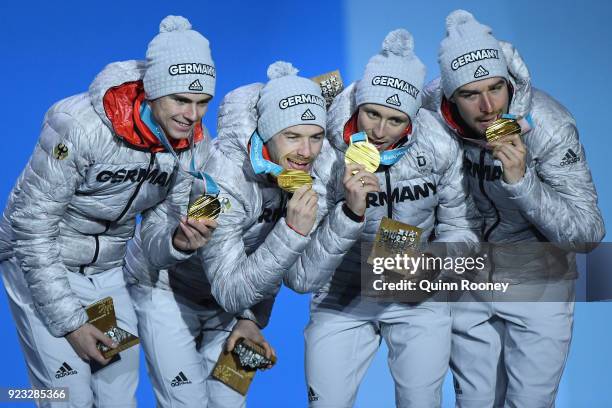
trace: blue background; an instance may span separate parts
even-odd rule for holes
[[[567,107],[576,117],[598,192],[606,224],[612,219],[611,190],[608,171],[610,152],[607,97],[611,94],[612,51],[610,47],[612,3],[601,1],[469,1],[414,2],[385,0],[369,1],[273,1],[245,2],[226,0],[222,2],[205,1],[144,3],[109,1],[85,5],[81,2],[4,2],[0,7],[2,105],[2,146],[0,202],[3,206],[15,180],[29,158],[37,139],[44,113],[57,100],[86,90],[92,79],[108,62],[144,58],[147,43],[157,33],[159,21],[167,14],[183,15],[210,40],[218,74],[217,94],[204,121],[214,135],[216,109],[224,94],[240,85],[266,80],[265,72],[269,63],[280,59],[290,61],[307,77],[340,68],[346,84],[359,78],[369,57],[378,51],[385,34],[392,29],[404,27],[414,34],[416,51],[428,68],[428,80],[438,75],[437,50],[444,33],[444,19],[451,10],[463,7],[474,13],[480,21],[493,27],[496,37],[515,43],[529,66],[535,85],[551,94]],[[578,303],[576,309],[573,345],[559,391],[557,407],[612,407],[610,372],[612,366],[612,305],[608,303]],[[279,363],[272,371],[257,374],[248,399],[250,407],[300,407],[308,405],[303,375],[303,329],[308,319],[308,298],[282,289],[266,336],[278,351]],[[4,290],[0,290],[0,350],[1,354],[0,387],[30,387]],[[356,407],[394,407],[393,383],[386,367],[386,349],[383,345],[361,386]],[[138,397],[141,406],[154,406],[143,358]],[[453,406],[452,383],[447,379],[444,388],[444,407]]]

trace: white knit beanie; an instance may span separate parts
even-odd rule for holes
[[[289,63],[281,61],[277,61],[269,66],[267,73],[269,80],[260,92],[260,98],[257,103],[258,115],[258,132],[263,141],[266,142],[279,132],[289,127],[304,124],[313,124],[325,129],[326,119],[325,100],[322,96],[320,87],[312,80],[297,76],[298,70]]]
[[[465,84],[494,77],[501,77],[509,79],[507,65],[499,42],[492,34],[492,30],[487,26],[480,24],[471,13],[464,10],[456,10],[447,16],[446,20],[447,36],[441,42],[438,59],[441,73],[441,82],[444,94],[449,99],[457,89]]]
[[[144,87],[147,99],[153,100],[163,96],[179,93],[193,93],[214,95],[216,76],[216,70],[212,59],[208,40],[199,33],[191,29],[191,25],[185,17],[171,15],[164,18],[160,24],[159,32],[149,44],[146,55],[146,71],[144,77]]]
[[[424,83],[426,70],[424,65],[413,52],[414,44],[412,35],[403,28],[389,32],[383,42],[381,52],[371,58],[366,66],[362,79],[357,83],[355,96],[357,106],[367,103],[377,104],[389,107],[405,113],[413,120],[421,104],[421,92]]]

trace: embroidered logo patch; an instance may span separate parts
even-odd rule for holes
[[[189,90],[196,91],[202,91],[203,89],[203,87],[198,79],[197,79],[191,83],[188,88]]]
[[[301,119],[302,120],[315,120],[316,118],[316,116],[312,113],[310,109],[308,109],[302,114]]]
[[[68,151],[69,153],[68,147],[62,143],[58,143],[53,150],[53,157],[59,160],[64,160],[68,155]]]
[[[560,163],[561,166],[565,166],[576,163],[580,161],[580,157],[571,149],[568,149],[564,157]]]
[[[479,65],[474,74],[474,78],[478,78],[483,77],[489,75],[489,71],[488,71],[481,65]]]
[[[398,94],[395,94],[390,97],[386,99],[386,103],[391,104],[389,105],[399,106],[397,107],[401,106],[401,103]]]

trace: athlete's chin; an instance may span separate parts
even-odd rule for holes
[[[187,132],[171,132],[169,136],[173,139],[178,140],[182,140],[187,139],[190,137],[191,133],[191,131]]]

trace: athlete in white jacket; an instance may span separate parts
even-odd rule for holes
[[[605,232],[595,190],[573,117],[563,106],[543,92],[532,87],[527,67],[515,48],[492,37],[490,28],[481,24],[468,12],[459,9],[447,17],[447,36],[441,43],[439,55],[441,78],[428,85],[424,103],[464,146],[465,173],[478,208],[484,220],[483,239],[493,244],[489,251],[491,266],[480,279],[511,284],[508,293],[464,293],[452,303],[453,325],[453,345],[451,357],[458,406],[475,408],[495,406],[542,408],[554,406],[556,393],[568,354],[572,334],[575,279],[577,275],[575,254],[562,252],[558,248],[585,251],[601,240]],[[495,142],[486,143],[486,128],[503,115],[518,120],[522,131]]]
[[[179,165],[188,166],[190,144],[195,144],[193,151],[204,163],[208,158],[209,140],[201,127],[201,119],[214,92],[215,73],[207,39],[191,29],[188,21],[181,17],[169,16],[161,22],[159,34],[149,44],[146,65],[133,61],[110,64],[96,77],[88,92],[70,97],[55,104],[46,114],[40,139],[30,160],[11,193],[0,224],[0,267],[33,387],[38,388],[68,387],[70,407],[108,406],[121,407],[136,406],[135,393],[138,380],[138,346],[120,353],[121,359],[94,373],[88,363],[108,364],[96,347],[98,341],[112,347],[112,340],[88,322],[84,307],[107,296],[112,296],[119,327],[137,335],[136,318],[123,278],[122,269],[127,241],[133,236],[137,215],[142,213],[145,220],[165,214],[147,211],[161,201],[187,201],[192,177],[178,171]],[[191,222],[184,228],[196,228],[205,235],[213,225]],[[158,136],[160,131],[167,137],[165,146]],[[150,127],[151,117],[160,126]]]
[[[319,88],[314,82],[296,75],[297,71],[288,63],[278,62],[269,66],[269,83],[243,86],[227,94],[219,107],[218,134],[213,153],[203,170],[215,180],[219,187],[219,199],[230,207],[218,217],[218,226],[208,244],[197,253],[185,253],[183,257],[171,256],[163,247],[169,238],[154,225],[143,226],[142,234],[129,247],[125,269],[138,316],[145,351],[158,402],[161,406],[186,407],[236,407],[245,405],[245,397],[209,376],[226,339],[230,350],[237,336],[250,337],[273,353],[255,325],[263,328],[267,325],[273,300],[285,273],[290,269],[299,286],[317,285],[328,278],[340,258],[337,254],[346,252],[363,224],[346,216],[349,210],[340,205],[328,216],[326,182],[331,176],[317,171],[319,151],[331,148],[324,140],[326,112]],[[275,178],[282,169],[301,170],[314,175],[313,189],[301,188],[292,195],[280,189]],[[365,203],[365,192],[357,175],[351,177],[354,202]],[[206,191],[204,182],[196,179],[190,192],[192,201]],[[327,262],[331,263],[323,269],[312,266]]]
[[[429,111],[420,110],[425,68],[413,52],[413,38],[406,30],[394,30],[385,38],[381,53],[371,58],[361,80],[351,85],[336,97],[329,111],[327,135],[334,149],[321,153],[321,160],[336,171],[329,172],[337,175],[344,166],[344,154],[355,132],[371,130],[370,140],[381,153],[381,165],[372,176],[375,188],[367,194],[367,199],[356,212],[364,218],[364,225],[351,248],[342,255],[342,259],[330,279],[314,296],[311,303],[310,321],[305,331],[308,396],[311,407],[348,407],[354,404],[359,385],[382,340],[387,343],[389,350],[389,367],[395,383],[396,404],[401,407],[440,407],[442,383],[448,369],[451,321],[448,304],[443,299],[427,299],[421,302],[401,303],[390,299],[370,298],[362,294],[361,264],[367,258],[362,245],[373,242],[383,216],[423,229],[421,240],[426,243],[435,232],[435,242],[476,243],[479,224],[474,204],[468,197],[461,166],[461,148]],[[343,201],[342,190],[336,189],[332,201]]]

